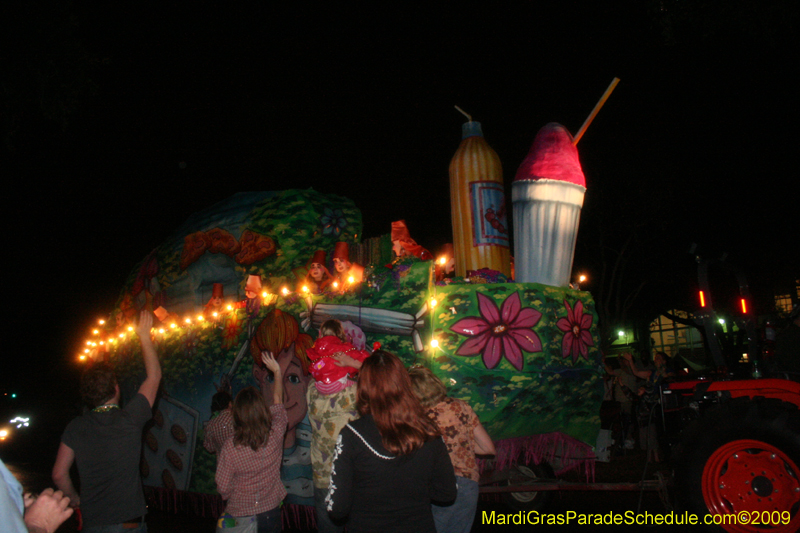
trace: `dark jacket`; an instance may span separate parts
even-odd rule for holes
[[[367,532],[436,532],[431,509],[431,502],[453,502],[457,492],[455,475],[445,444],[440,437],[427,442],[420,448],[406,455],[396,456],[383,447],[380,434],[371,415],[366,416],[348,424],[341,432],[334,454],[333,473],[326,503],[329,513],[334,520],[346,519],[350,533]]]

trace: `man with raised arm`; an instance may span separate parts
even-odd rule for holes
[[[96,363],[82,374],[80,386],[81,396],[92,410],[70,422],[64,431],[52,473],[55,484],[71,500],[71,505],[81,509],[85,533],[105,531],[109,525],[127,533],[146,532],[146,507],[139,470],[143,427],[150,420],[161,377],[161,369],[150,333],[154,318],[149,311],[142,311],[136,329],[141,345],[146,376],[137,393],[124,407],[120,406],[121,392],[115,375],[109,364]],[[76,461],[81,484],[80,496],[75,490],[68,471]]]

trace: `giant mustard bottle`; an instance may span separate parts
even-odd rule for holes
[[[501,164],[499,158],[483,137],[480,122],[470,121],[462,124],[462,142],[451,160],[449,168],[453,240],[456,275],[464,277],[468,271],[487,268],[499,271],[510,277],[511,273],[508,225]]]

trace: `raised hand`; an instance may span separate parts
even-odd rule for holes
[[[153,326],[153,315],[150,311],[146,310],[142,310],[140,314],[139,319],[135,327],[135,330],[140,339],[146,338],[150,339],[150,332]]]
[[[261,351],[262,361],[268,370],[272,372],[274,376],[273,383],[273,405],[279,405],[283,403],[283,396],[284,388],[283,379],[280,366],[272,353],[267,351]]]
[[[275,374],[278,375],[282,372],[279,365],[272,353],[267,351],[262,351],[261,353],[262,361],[267,368]]]

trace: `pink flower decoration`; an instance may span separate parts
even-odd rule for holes
[[[591,314],[583,312],[583,305],[580,300],[575,303],[574,309],[572,309],[567,301],[564,301],[567,311],[567,317],[560,317],[556,324],[561,331],[565,332],[562,342],[562,357],[567,358],[571,353],[573,364],[581,356],[588,361],[588,347],[593,346],[593,342],[591,334],[589,330],[593,322],[593,318]]]
[[[522,371],[524,364],[523,350],[529,352],[542,352],[542,344],[540,338],[532,329],[543,315],[533,308],[522,308],[519,293],[515,292],[504,300],[500,310],[493,300],[481,293],[477,293],[480,317],[469,317],[462,319],[451,327],[451,331],[470,337],[457,350],[456,355],[467,356],[481,354],[485,365],[489,370],[495,368],[503,356],[518,370]]]

